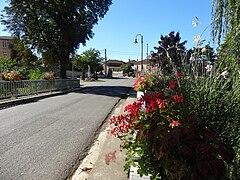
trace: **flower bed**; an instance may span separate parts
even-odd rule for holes
[[[11,81],[17,81],[22,79],[20,73],[12,71],[8,73],[3,73],[2,76],[2,80]]]
[[[229,87],[229,82],[219,76],[203,77],[196,79],[190,78],[179,73],[174,77],[161,77],[156,73],[137,78],[134,85],[135,90],[142,90],[147,92],[133,103],[125,107],[125,114],[112,117],[110,123],[113,127],[111,134],[123,140],[122,147],[128,151],[127,155],[125,168],[128,169],[133,165],[137,166],[139,175],[151,175],[152,179],[156,178],[167,179],[207,179],[210,177],[217,179],[225,178],[226,174],[226,166],[232,162],[235,156],[233,147],[234,143],[229,142],[229,138],[233,136],[232,132],[226,132],[223,127],[227,129],[233,118],[238,113],[236,109],[230,104],[229,99],[222,99],[223,94],[227,96],[234,93],[238,88],[233,86],[238,86],[239,79],[231,80],[231,87]],[[236,92],[236,97],[232,98],[233,102],[237,104],[238,96]],[[219,121],[218,113],[220,113],[224,121]],[[234,116],[229,117],[229,112],[235,112]],[[213,108],[207,110],[204,106]],[[221,112],[221,108],[224,108],[225,112]],[[231,74],[234,77],[238,74]],[[139,157],[136,164],[136,157]],[[150,94],[146,93],[151,90]]]

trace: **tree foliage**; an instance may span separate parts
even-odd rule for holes
[[[95,72],[95,79],[96,77],[96,73],[99,69],[100,63],[103,59],[101,56],[101,55],[100,51],[93,48],[89,48],[91,49],[84,51],[81,55],[77,55],[77,56],[73,58],[75,68],[76,67],[82,70],[83,74],[83,80],[85,77],[85,72],[88,68],[90,65],[92,73],[93,72]]]
[[[85,77],[85,72],[87,69],[87,60],[86,58],[79,55],[76,55],[73,59],[74,65],[76,68],[82,71],[82,78],[84,81]]]
[[[132,68],[132,64],[130,63],[126,63],[122,65],[121,64],[121,69],[123,72],[124,75],[125,73],[129,76],[134,73],[134,70]]]
[[[231,112],[227,114],[233,117],[231,120],[222,119],[227,122],[229,126],[229,129],[225,128],[224,126],[218,125],[221,129],[221,127],[226,129],[224,130],[230,134],[229,141],[233,140],[235,141],[234,148],[236,155],[234,160],[232,164],[227,167],[228,179],[239,179],[240,173],[239,171],[240,167],[240,150],[239,146],[240,142],[239,133],[239,117],[239,108],[239,82],[240,52],[240,0],[213,0],[212,8],[213,12],[212,17],[212,35],[214,40],[218,39],[217,40],[220,46],[218,50],[218,59],[219,65],[222,70],[227,70],[229,78],[228,79],[228,88],[229,96],[232,99],[227,101],[230,105],[233,105],[234,109],[237,113]],[[221,97],[227,98],[227,93],[223,94],[222,92]],[[236,97],[237,104],[235,105],[232,97]],[[225,112],[224,108],[221,107],[221,111]],[[225,106],[226,103],[221,103]],[[234,92],[234,88],[236,89]]]
[[[195,73],[198,73],[195,75],[206,75],[206,73],[211,71],[212,69],[208,69],[207,67],[211,65],[211,68],[214,63],[216,59],[216,54],[214,53],[214,49],[208,44],[203,47],[198,47],[200,46],[195,47],[192,49],[190,51],[191,56],[189,57],[188,55],[187,60],[187,64],[191,64],[191,68],[194,68]]]
[[[25,45],[23,41],[15,37],[9,46],[9,47],[11,50],[11,59],[15,59],[17,63],[17,66],[22,68],[31,69],[34,67],[37,62],[38,59],[36,55],[34,55],[31,49]]]
[[[233,35],[239,34],[240,28],[240,0],[212,0],[212,35],[215,41],[215,38],[217,38],[219,45],[220,43],[221,37],[222,37],[226,34],[230,33]]]
[[[230,33],[226,35],[225,38],[224,42],[220,45],[220,47],[218,51],[219,57],[219,62],[224,62],[228,67],[231,64],[240,65],[240,36],[236,37],[232,37]]]
[[[167,73],[171,73],[172,71],[172,67],[173,65],[179,67],[181,67],[182,61],[182,55],[185,51],[186,50],[185,45],[188,42],[186,41],[180,42],[181,39],[179,31],[175,34],[174,30],[167,35],[165,36],[161,35],[160,40],[161,41],[158,41],[159,46],[153,48],[157,51],[157,52],[153,54],[159,63],[160,67]]]
[[[11,0],[9,6],[4,9],[7,16],[2,16],[2,21],[6,26],[6,27],[12,34],[20,36],[26,42],[30,44],[40,52],[43,53],[48,53],[48,57],[60,63],[60,74],[62,78],[66,78],[66,67],[70,54],[74,54],[80,43],[84,44],[94,35],[92,29],[99,19],[103,18],[112,2],[111,0],[91,0],[87,1],[67,0],[60,1],[58,0],[44,0],[40,1],[30,0]]]
[[[99,66],[99,63],[104,59],[101,56],[101,55],[100,51],[93,48],[89,48],[91,49],[85,51],[82,53],[83,57],[85,57],[87,60],[87,64],[90,65],[92,70],[95,71],[96,71]]]
[[[16,60],[11,60],[10,58],[6,57],[0,57],[0,73],[4,73],[5,71],[5,73],[13,70],[16,70],[16,64],[17,66]]]

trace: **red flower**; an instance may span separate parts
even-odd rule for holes
[[[136,78],[136,79],[134,83],[134,90],[137,91],[139,87],[140,85],[141,87],[141,84],[144,79],[143,77],[140,77]]]
[[[174,103],[182,103],[183,101],[183,100],[182,96],[178,95],[173,95],[172,98]]]
[[[132,104],[128,104],[130,105],[125,106],[124,112],[128,112],[128,116],[132,119],[136,119],[139,118],[139,114],[142,107],[142,103],[143,105],[142,101],[136,101]]]
[[[142,99],[145,103],[146,111],[146,113],[150,113],[149,112],[157,110],[157,108],[163,108],[165,104],[165,102],[163,98],[163,96],[161,92],[158,93],[149,95],[147,95],[143,96]]]
[[[110,120],[110,124],[114,124],[116,126],[111,130],[110,134],[117,137],[123,134],[127,134],[125,133],[129,132],[133,125],[134,126],[135,126],[134,122],[131,121],[131,119],[129,119],[128,115],[124,114],[122,114],[118,116],[113,116]]]
[[[182,77],[182,73],[180,71],[176,71],[176,77],[178,78]]]
[[[177,126],[181,125],[178,121],[172,120],[172,124],[171,122],[170,125],[172,128]]]
[[[169,87],[171,90],[175,90],[176,86],[176,81],[174,80],[170,80],[169,83]]]
[[[160,109],[165,107],[165,103],[166,104],[164,99],[160,99],[160,98],[156,100],[157,103]]]
[[[157,66],[152,66],[152,70],[157,70]]]
[[[140,111],[142,107],[142,101],[137,101],[132,104],[127,105],[124,110],[124,111],[128,113],[124,114],[121,114],[117,116],[113,116],[110,120],[110,125],[114,125],[114,127],[110,132],[111,135],[118,137],[125,135],[130,131],[136,126],[136,124],[135,120],[138,119],[139,119],[140,113]]]

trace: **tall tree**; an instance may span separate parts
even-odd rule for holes
[[[85,73],[87,69],[87,58],[83,56],[77,55],[73,58],[74,65],[76,68],[82,71],[82,79],[85,80]]]
[[[214,40],[218,39],[218,44],[220,45],[222,39],[223,44],[220,46],[218,54],[219,54],[219,60],[222,61],[230,63],[234,62],[235,64],[237,61],[240,65],[239,61],[240,45],[240,0],[212,0],[212,35]]]
[[[191,67],[195,69],[195,75],[206,75],[206,73],[211,71],[212,69],[207,67],[213,64],[216,58],[216,56],[214,53],[214,49],[208,44],[203,47],[199,47],[199,46],[192,48],[190,54],[192,56],[187,58],[188,62],[187,62]],[[192,66],[193,65],[195,66]]]
[[[215,38],[219,39],[218,40],[219,45],[220,43],[221,37],[222,37],[226,34],[230,33],[233,35],[238,34],[239,36],[240,28],[240,0],[212,0],[212,34],[215,41]]]
[[[180,42],[181,40],[180,33],[178,32],[175,34],[174,30],[167,35],[165,36],[161,35],[160,40],[161,41],[158,41],[159,46],[153,48],[158,52],[152,54],[159,60],[159,64],[161,67],[165,72],[166,73],[171,73],[172,71],[173,66],[177,67],[181,67],[182,63],[182,54],[185,53],[186,47],[185,49],[185,45],[187,42],[188,41]]]
[[[85,72],[88,67],[89,65],[91,69],[91,72],[94,72],[94,78],[97,79],[97,72],[99,68],[100,62],[104,59],[101,56],[101,55],[100,51],[93,48],[89,48],[91,49],[85,51],[80,55],[82,56],[76,56],[74,59],[74,65],[78,68],[82,70],[83,74],[83,80],[85,77]]]
[[[10,32],[15,35],[18,35],[35,48],[41,53],[46,53],[60,63],[60,75],[62,78],[66,78],[66,69],[67,63],[71,54],[74,54],[80,43],[85,44],[87,39],[88,40],[93,37],[93,33],[92,28],[107,12],[113,0],[90,0],[86,1],[72,0],[43,0],[39,1],[33,0],[11,0],[9,6],[4,9],[7,16],[2,16],[2,21]]]

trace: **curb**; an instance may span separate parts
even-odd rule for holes
[[[108,124],[110,119],[113,115],[117,115],[122,113],[125,106],[129,101],[132,97],[129,97],[135,92],[132,90],[130,90],[126,99],[121,99],[114,107],[111,113],[107,116],[100,133],[96,137],[96,138],[87,153],[87,156],[83,159],[81,163],[77,169],[74,173],[68,180],[100,180],[102,177],[106,180],[128,180],[127,174],[128,173],[124,171],[123,167],[125,160],[125,151],[121,152],[120,147],[120,140],[115,137],[112,137],[109,135],[110,127]],[[109,162],[109,164],[106,163],[106,153],[113,153],[116,158],[115,160]]]

